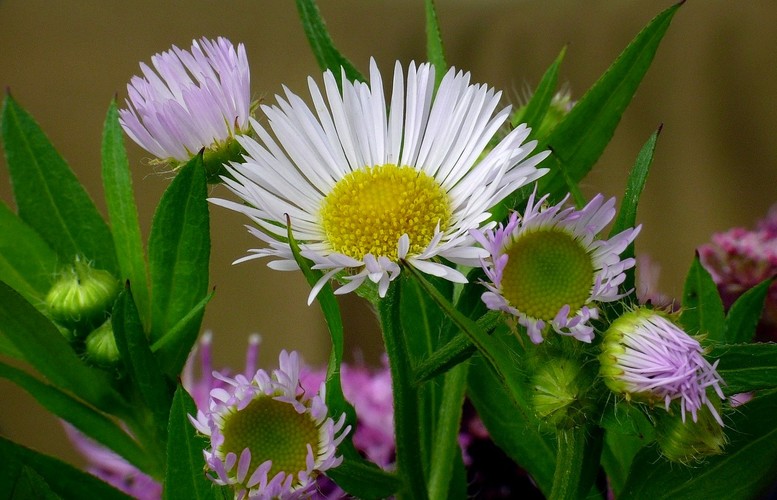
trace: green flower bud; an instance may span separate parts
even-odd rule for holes
[[[665,414],[658,420],[657,435],[657,440],[662,454],[669,460],[680,463],[687,464],[693,461],[699,461],[706,457],[721,454],[726,443],[726,437],[723,429],[709,408],[705,407],[697,412],[697,422],[685,421],[677,413],[671,414]],[[714,396],[710,398],[719,413],[720,409],[720,399]]]
[[[543,421],[559,429],[574,427],[584,422],[588,413],[593,409],[594,402],[589,398],[587,393],[594,383],[594,375],[578,360],[565,357],[553,357],[537,365],[537,370],[532,378],[533,394],[532,400],[537,417]]]
[[[92,268],[89,264],[77,259],[72,267],[66,270],[52,286],[46,298],[46,303],[51,317],[64,326],[72,328],[80,328],[102,323],[110,309],[119,291],[118,281],[109,272]]]
[[[569,113],[575,103],[571,98],[571,94],[568,88],[563,88],[554,95],[548,108],[540,124],[534,132],[534,137],[546,137]],[[527,105],[522,105],[515,110],[511,117],[512,126],[516,126],[524,121],[524,116],[527,109]]]
[[[85,341],[85,352],[86,360],[93,364],[104,368],[108,368],[116,366],[120,359],[120,355],[113,332],[111,321],[109,320],[88,335]]]

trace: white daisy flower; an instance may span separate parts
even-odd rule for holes
[[[470,229],[480,227],[490,216],[488,210],[515,190],[540,177],[548,170],[535,168],[548,152],[529,157],[537,141],[523,144],[531,130],[522,124],[491,148],[491,142],[510,115],[510,107],[496,111],[501,94],[484,85],[470,85],[470,74],[450,69],[434,94],[434,68],[429,64],[410,64],[406,78],[399,62],[395,66],[390,102],[384,97],[383,82],[374,60],[370,62],[370,84],[343,81],[341,91],[332,72],[324,73],[324,94],[311,77],[308,81],[313,110],[287,88],[276,106],[262,106],[273,135],[256,121],[251,121],[259,141],[246,137],[237,138],[247,153],[243,164],[232,163],[224,183],[247,204],[218,199],[210,201],[247,215],[258,225],[248,230],[270,247],[248,251],[252,254],[236,262],[263,257],[276,257],[268,266],[278,270],[298,269],[286,239],[286,213],[290,217],[293,233],[305,257],[326,273],[310,293],[310,303],[326,281],[342,272],[346,284],[336,291],[342,295],[359,287],[368,279],[376,284],[382,298],[404,262],[423,272],[457,282],[466,282],[464,275],[439,257],[456,264],[476,266],[484,253],[469,234]]]

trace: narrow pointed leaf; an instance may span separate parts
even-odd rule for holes
[[[738,298],[731,307],[725,321],[725,326],[724,341],[728,343],[738,343],[751,342],[756,332],[756,328],[761,317],[764,306],[769,289],[774,281],[773,278],[764,281],[747,291]]]
[[[635,227],[637,210],[640,197],[645,186],[655,150],[657,139],[662,127],[660,127],[651,136],[640,151],[629,175],[626,190],[618,214],[610,232],[610,238],[628,229]],[[626,271],[626,278],[622,286],[622,290],[632,290],[635,286],[635,267]],[[634,243],[632,242],[621,255],[621,260],[635,257]]]
[[[205,307],[216,292],[211,292],[195,306],[174,326],[169,330],[167,334],[155,342],[150,349],[154,352],[158,364],[167,376],[174,380],[179,376],[197,339],[204,314]]]
[[[558,79],[559,69],[567,50],[565,46],[544,74],[533,94],[521,113],[515,113],[511,119],[512,126],[517,126],[521,123],[525,123],[532,128],[532,136],[535,137],[540,128],[547,113],[558,85]]]
[[[4,203],[0,202],[0,279],[13,288],[34,305],[43,303],[58,269],[58,258],[56,254],[41,237],[38,233],[15,215]]]
[[[191,161],[181,168],[163,195],[154,216],[149,241],[149,256],[152,302],[152,317],[151,337],[154,342],[165,335],[208,294],[208,270],[210,251],[209,213],[206,199],[207,187],[201,155],[197,155]]]
[[[206,438],[197,434],[187,415],[197,416],[195,403],[183,387],[179,385],[176,390],[173,398],[168,429],[167,462],[163,496],[164,500],[186,499],[197,500],[213,500],[217,498],[214,494],[214,484],[206,478],[204,471],[205,462],[203,454],[203,450],[208,448],[209,443]]]
[[[718,372],[726,383],[722,388],[725,394],[730,395],[746,392],[777,388],[777,344],[771,343],[747,343],[745,344],[726,344],[713,347],[707,357],[712,361],[719,358]]]
[[[112,388],[105,372],[87,366],[77,356],[57,328],[44,316],[5,283],[0,282],[0,350],[0,354],[11,356],[28,363],[52,384],[61,389],[77,394],[85,401],[104,411],[118,413],[126,410],[125,404],[119,395]]]
[[[705,458],[704,462],[683,466],[660,458],[654,447],[643,450],[635,459],[623,492],[618,498],[625,500],[659,498],[681,498],[685,500],[705,500],[722,498],[733,499],[758,498],[777,476],[777,429],[774,425],[774,410],[777,406],[777,394],[757,398],[738,408],[726,421],[729,442],[724,449],[724,454]]]
[[[40,404],[53,414],[69,423],[93,440],[112,450],[139,469],[149,474],[153,473],[152,462],[148,460],[144,452],[134,440],[112,421],[97,411],[58,389],[40,381],[21,370],[0,362],[0,377],[7,379],[23,389],[36,399]]]
[[[11,490],[9,500],[27,500],[31,499],[44,500],[58,500],[62,498],[53,491],[43,477],[33,469],[25,465],[22,465]]]
[[[681,321],[690,334],[704,334],[709,341],[723,341],[725,320],[724,308],[716,285],[710,274],[702,265],[697,254],[692,264],[685,282],[683,293]]]
[[[28,467],[44,478],[49,489],[64,499],[89,498],[105,500],[131,500],[131,498],[95,477],[53,457],[47,456],[0,437],[0,456],[3,460],[0,469],[0,498],[8,498],[18,480],[19,475],[24,467]]]
[[[102,144],[102,177],[109,217],[120,271],[119,278],[122,282],[129,280],[132,284],[134,297],[145,326],[150,326],[150,302],[147,273],[141,233],[135,201],[129,164],[123,142],[123,132],[118,120],[118,113],[115,102],[111,101],[104,126]]]
[[[435,67],[435,74],[436,84],[438,87],[448,68],[445,58],[442,38],[436,11],[434,4],[434,0],[425,0],[426,28],[427,50],[427,59]]]
[[[630,102],[654,58],[659,45],[680,5],[676,4],[662,12],[647,25],[632,41],[604,74],[575,105],[565,119],[554,128],[547,139],[546,146],[554,152],[542,165],[552,170],[539,181],[539,193],[551,193],[554,198],[560,198],[569,188],[569,183],[576,184],[589,172],[611,139],[623,113]],[[524,200],[531,190],[524,190]]]
[[[55,149],[33,118],[8,95],[5,100],[2,118],[2,133],[14,196],[20,218],[36,230],[65,263],[72,263],[78,255],[94,262],[95,267],[115,273],[117,269],[116,258],[110,231],[90,198],[69,167]]]
[[[345,72],[345,77],[350,81],[365,81],[365,79],[358,71],[336,48],[328,32],[315,0],[296,0],[297,9],[304,31],[321,70],[331,70],[339,84],[341,79],[341,67]]]
[[[163,443],[166,435],[172,394],[169,389],[167,380],[162,373],[152,353],[137,311],[130,288],[128,287],[120,293],[113,310],[112,323],[116,343],[126,370],[129,375],[133,385],[140,395],[142,402],[149,411],[153,420],[155,436]]]

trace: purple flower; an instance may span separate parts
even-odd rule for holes
[[[193,41],[190,52],[175,47],[151,57],[154,70],[144,63],[140,63],[143,76],[134,76],[128,85],[127,109],[119,110],[120,122],[125,131],[136,143],[161,160],[187,161],[202,148],[214,148],[222,145],[229,139],[247,129],[251,106],[250,95],[250,73],[244,45],[238,44],[237,51],[228,39],[220,37],[214,41],[205,38]]]
[[[625,395],[627,399],[643,400],[649,403],[662,402],[668,412],[672,400],[679,400],[682,420],[689,412],[696,423],[698,412],[703,406],[707,406],[717,422],[723,427],[723,422],[707,393],[708,388],[712,388],[719,398],[725,399],[720,385],[725,384],[716,370],[718,361],[711,365],[704,357],[702,348],[698,341],[686,333],[669,319],[668,315],[646,308],[642,308],[625,314],[614,321],[605,333],[599,358],[601,363],[600,372],[607,386],[614,392]]]
[[[488,290],[481,298],[489,309],[505,311],[518,317],[518,322],[526,328],[531,341],[541,343],[545,333],[550,327],[559,334],[572,336],[584,342],[591,342],[594,334],[590,320],[598,318],[597,302],[612,302],[624,296],[617,289],[625,278],[624,271],[634,266],[634,259],[630,258],[621,260],[619,256],[639,233],[640,227],[628,229],[605,241],[595,238],[615,215],[615,199],[604,200],[602,195],[595,196],[583,209],[563,208],[566,198],[554,206],[543,206],[548,195],[536,200],[533,192],[523,215],[512,213],[506,225],[500,224],[496,229],[483,232],[474,229],[471,233],[490,255],[481,263],[489,281],[485,285]]]

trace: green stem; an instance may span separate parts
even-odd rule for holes
[[[459,429],[461,421],[464,398],[469,365],[464,362],[447,371],[443,388],[443,398],[440,410],[433,450],[429,483],[429,496],[431,500],[450,498],[449,491],[452,481],[453,465],[456,453],[460,453],[458,442]]]
[[[421,435],[420,431],[419,398],[418,391],[413,382],[413,373],[406,341],[401,327],[399,306],[401,279],[391,285],[386,295],[378,304],[384,341],[389,360],[393,391],[396,444],[396,461],[397,473],[404,483],[404,489],[397,497],[423,500],[427,498],[423,464],[418,450]]]
[[[552,500],[573,500],[586,497],[589,492],[594,481],[600,460],[602,440],[601,428],[588,426],[581,426],[568,429],[561,429],[557,431],[557,449],[556,464],[551,492],[548,498]]]

